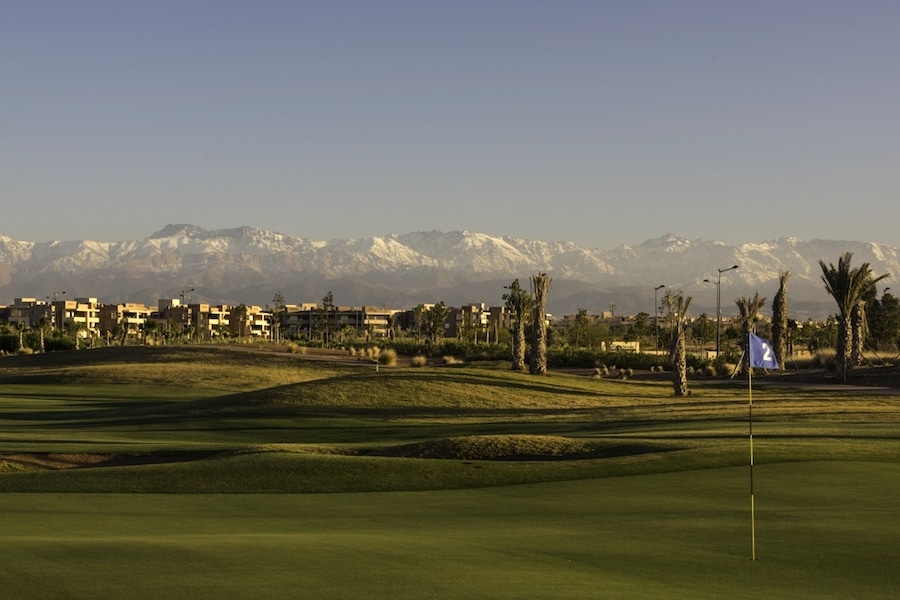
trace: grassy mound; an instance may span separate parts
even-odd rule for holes
[[[563,437],[547,435],[485,435],[481,436],[463,436],[402,445],[379,451],[377,455],[410,458],[470,460],[560,460],[593,457],[595,454],[592,448],[585,443]]]
[[[372,365],[311,359],[294,355],[195,347],[109,349],[4,358],[0,363],[0,473],[5,491],[104,491],[209,493],[375,491],[467,488],[742,465],[747,461],[747,391],[737,383],[696,382],[692,397],[674,398],[669,383],[653,381],[616,381],[556,372],[540,378],[512,372],[505,365],[373,369]],[[893,396],[770,387],[756,391],[754,414],[758,459],[768,463],[802,460],[897,460],[896,427],[900,420],[900,407]]]

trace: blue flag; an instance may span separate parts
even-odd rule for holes
[[[779,367],[772,348],[768,341],[761,338],[751,333],[749,337],[749,358],[750,366],[754,367],[770,369],[778,369]]]

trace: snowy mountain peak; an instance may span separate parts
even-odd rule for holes
[[[149,239],[158,239],[182,236],[187,237],[192,237],[201,235],[207,232],[205,229],[189,224],[170,224],[149,236]]]
[[[652,310],[653,289],[660,284],[693,295],[696,314],[713,311],[715,295],[704,280],[715,277],[717,270],[737,264],[741,267],[722,278],[722,296],[759,294],[773,298],[780,270],[792,271],[790,295],[804,302],[809,315],[823,316],[834,312],[821,285],[818,261],[833,262],[845,251],[854,252],[854,263],[869,262],[874,274],[900,275],[900,249],[882,244],[789,238],[734,246],[706,240],[689,240],[670,233],[635,245],[624,245],[612,250],[588,249],[573,243],[523,239],[466,231],[423,231],[350,240],[312,241],[248,226],[212,231],[191,224],[170,224],[145,239],[113,243],[88,241],[31,243],[0,236],[0,292],[9,299],[24,296],[42,297],[62,287],[83,296],[149,302],[176,294],[186,286],[204,290],[205,301],[268,303],[276,290],[298,294],[290,301],[307,302],[321,297],[328,289],[343,290],[342,304],[414,303],[460,298],[460,302],[500,302],[503,285],[543,271],[555,279],[550,312],[569,314],[582,307],[599,313],[615,303],[620,313]],[[492,292],[474,291],[489,281]]]

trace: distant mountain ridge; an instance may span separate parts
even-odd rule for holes
[[[715,286],[703,281],[717,278],[717,269],[737,264],[741,267],[722,276],[722,314],[734,314],[734,298],[759,292],[771,302],[781,270],[793,271],[788,286],[789,310],[794,318],[823,318],[835,310],[821,283],[820,259],[833,264],[844,251],[854,252],[854,264],[869,262],[875,274],[900,274],[900,250],[896,247],[869,242],[787,238],[735,246],[708,240],[688,240],[672,234],[608,250],[582,247],[574,243],[533,240],[463,231],[432,231],[317,242],[248,226],[211,231],[190,224],[170,224],[146,238],[119,242],[76,241],[24,242],[0,234],[0,302],[11,302],[14,297],[44,297],[65,290],[68,297],[89,296],[110,302],[132,301],[152,304],[159,298],[175,297],[192,288],[195,302],[268,304],[279,290],[289,303],[317,302],[330,290],[339,305],[383,305],[404,308],[427,302],[502,304],[503,287],[518,277],[526,287],[531,274],[544,271],[554,279],[548,307],[555,314],[571,314],[584,307],[594,314],[614,307],[615,314],[653,313],[653,288],[661,284],[693,296],[692,313],[715,313]]]

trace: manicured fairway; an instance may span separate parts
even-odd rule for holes
[[[756,466],[757,562],[750,561],[748,469],[734,468],[468,490],[337,494],[214,495],[124,494],[0,494],[3,524],[0,536],[0,589],[4,598],[170,598],[722,598],[893,598],[900,587],[900,513],[900,465],[887,463],[815,462]]]
[[[650,379],[624,381],[561,373],[535,377],[490,364],[373,369],[369,363],[316,361],[277,353],[205,347],[125,348],[0,358],[0,599],[30,599],[487,598],[739,598],[882,599],[897,597],[900,581],[900,396],[834,388],[760,388],[754,396],[756,561],[751,560],[747,390],[736,381],[693,380],[691,397],[673,398],[669,382]]]

